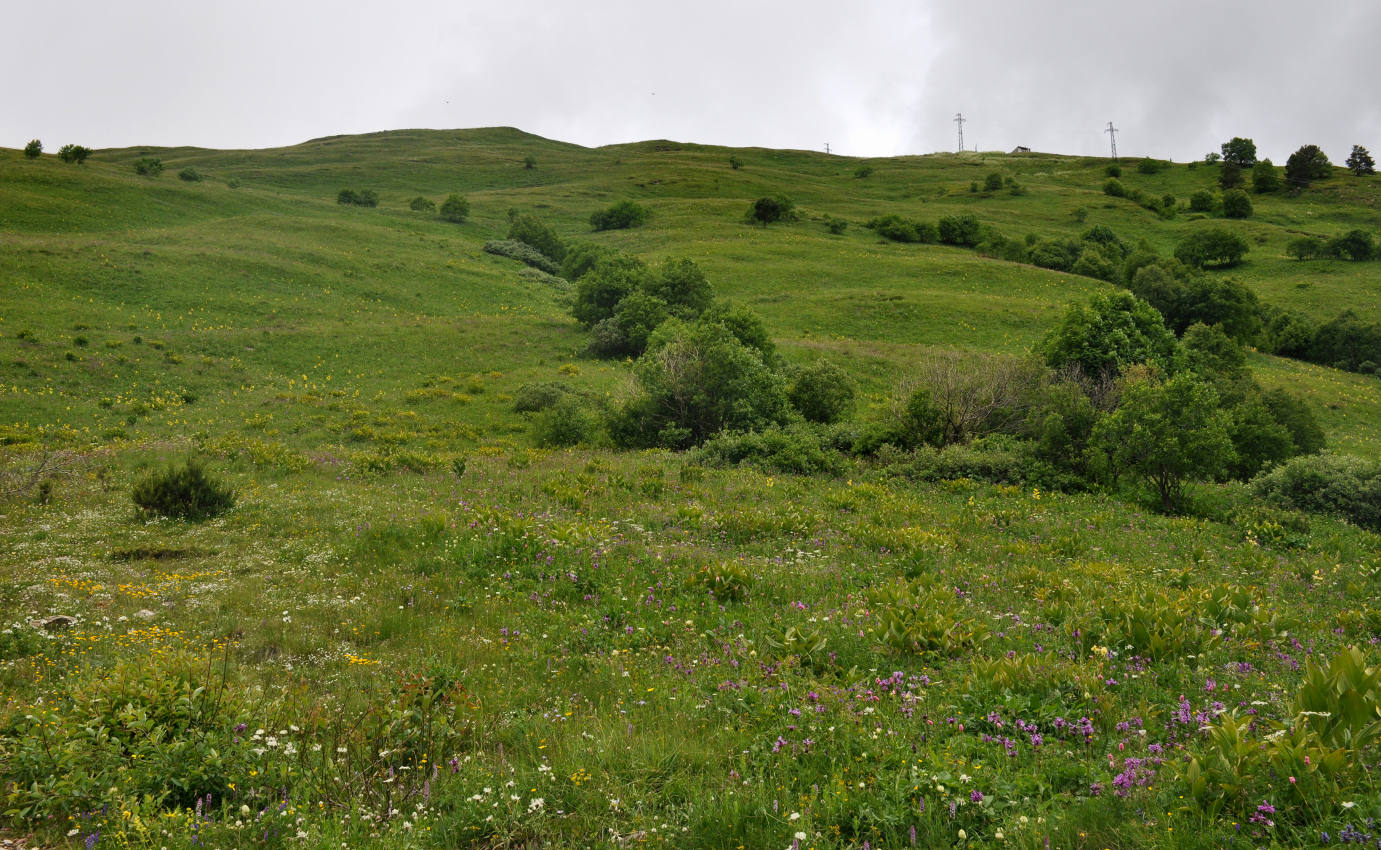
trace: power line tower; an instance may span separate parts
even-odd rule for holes
[[[1116,135],[1118,131],[1110,120],[1104,132],[1108,133],[1110,136],[1111,148],[1111,156],[1114,161],[1118,161],[1118,156],[1116,142]]]
[[[967,120],[963,118],[962,113],[957,113],[954,121],[957,125],[958,129],[958,143],[957,150],[962,153],[965,149],[964,142],[963,126],[966,121]]]
[[[824,148],[825,146],[825,152],[828,156],[831,152],[830,145],[830,143],[826,142]]]

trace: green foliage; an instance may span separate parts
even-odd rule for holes
[[[824,223],[827,231],[835,235],[839,235],[844,233],[848,226],[848,221],[844,219],[832,216],[825,216]]]
[[[1325,433],[1316,418],[1310,405],[1302,399],[1282,389],[1273,389],[1264,392],[1263,398],[1274,419],[1286,427],[1297,454],[1313,454],[1323,450],[1326,444]]]
[[[513,411],[523,413],[538,412],[550,408],[572,391],[565,384],[554,382],[531,382],[523,384],[514,394],[513,401]]]
[[[871,176],[874,172],[874,167],[870,164],[862,164],[857,167],[854,172],[854,177],[857,179],[865,179]]]
[[[590,219],[591,228],[595,231],[603,231],[615,229],[627,229],[642,226],[650,216],[647,208],[631,200],[624,200],[613,205],[607,209],[592,213]]]
[[[1103,192],[1111,197],[1124,198],[1128,196],[1128,191],[1122,182],[1118,179],[1114,177],[1110,177],[1103,183]]]
[[[1315,145],[1304,145],[1291,154],[1285,166],[1284,175],[1286,184],[1296,191],[1306,188],[1314,181],[1329,178],[1332,172],[1332,165],[1322,150]]]
[[[969,214],[954,216],[947,216],[939,218],[938,227],[939,240],[941,243],[967,247],[973,247],[979,243],[981,236],[981,225],[976,217]]]
[[[615,414],[609,426],[616,444],[633,447],[652,446],[683,448],[698,444],[724,429],[755,430],[786,422],[790,409],[783,380],[764,363],[758,351],[740,342],[724,325],[710,320],[687,324],[673,319],[658,329],[646,352],[635,365],[635,374],[641,392]]]
[[[765,228],[768,224],[779,221],[792,221],[794,214],[794,203],[784,195],[760,197],[751,204],[745,218],[751,223],[759,223]]]
[[[1221,167],[1218,182],[1221,189],[1228,190],[1238,188],[1244,184],[1243,170],[1242,166],[1236,163],[1225,161]]]
[[[649,337],[653,331],[671,316],[668,306],[662,299],[642,291],[635,291],[624,297],[619,303],[615,311],[614,318],[624,343],[624,350],[620,352],[635,356],[641,355],[646,348]]]
[[[1239,137],[1235,137],[1228,142],[1223,143],[1221,147],[1222,159],[1223,163],[1232,163],[1244,168],[1252,167],[1257,161],[1257,151],[1254,142],[1250,139]]]
[[[451,194],[440,204],[439,215],[443,220],[456,223],[463,223],[470,213],[470,205],[467,199],[458,194]],[[559,262],[560,258],[553,256],[534,244],[537,249],[550,258]],[[531,245],[532,243],[525,239],[515,240],[521,241]],[[509,240],[514,240],[515,238],[510,230]]]
[[[771,366],[777,362],[776,348],[760,316],[748,306],[725,300],[716,302],[701,315],[701,321],[721,325],[726,329],[741,343],[756,351],[766,365]]]
[[[24,154],[27,159],[37,159],[42,153],[43,147],[42,142],[38,139],[34,139],[27,143],[24,149]]]
[[[1118,409],[1100,421],[1094,430],[1093,443],[1107,455],[1115,469],[1132,472],[1148,483],[1159,497],[1162,510],[1173,511],[1183,508],[1186,483],[1191,481],[1212,479],[1226,471],[1233,458],[1233,447],[1228,431],[1229,420],[1219,406],[1218,393],[1191,373],[1183,373],[1161,383],[1149,380],[1135,381],[1126,386]]]
[[[762,471],[803,475],[837,472],[844,466],[844,459],[832,434],[818,427],[795,424],[786,426],[772,426],[760,431],[741,431],[723,432],[705,441],[697,451],[696,457],[707,466],[748,466]]]
[[[529,154],[524,157],[523,163],[526,170],[534,170],[537,166],[537,158],[533,155]]]
[[[686,319],[698,317],[713,304],[713,290],[702,270],[689,258],[667,258],[656,275],[643,280],[641,286],[646,293],[663,301],[672,315]]]
[[[1108,281],[1114,281],[1119,275],[1119,268],[1115,261],[1107,257],[1100,248],[1093,245],[1087,245],[1080,253],[1070,270],[1076,274]]]
[[[1003,175],[999,172],[994,172],[987,175],[984,182],[983,187],[984,191],[991,192],[1000,191],[1003,187]]]
[[[534,438],[539,447],[566,447],[593,442],[599,431],[599,418],[583,399],[571,393],[565,393],[551,405],[539,411],[534,420]]]
[[[134,483],[131,494],[134,503],[142,512],[196,521],[214,517],[232,508],[235,503],[235,496],[231,489],[208,474],[197,460],[190,459],[180,466],[170,467],[160,472],[150,472]]]
[[[908,220],[894,213],[870,219],[864,226],[873,230],[886,239],[899,242],[933,244],[939,240],[939,231],[932,223]]]
[[[845,419],[852,410],[855,392],[855,382],[843,369],[825,359],[819,359],[815,363],[792,370],[789,375],[788,396],[794,408],[808,421],[822,423],[833,423]]]
[[[1231,189],[1223,193],[1222,201],[1224,217],[1238,219],[1249,218],[1254,211],[1248,194],[1240,189]]]
[[[133,166],[135,173],[144,176],[157,176],[165,169],[161,159],[153,157],[141,157],[135,161]]]
[[[1228,468],[1229,477],[1248,481],[1261,471],[1295,456],[1298,452],[1289,430],[1276,417],[1264,398],[1254,391],[1230,410],[1231,419],[1228,428],[1234,451],[1234,457]]]
[[[436,213],[437,207],[435,202],[423,196],[417,196],[410,202],[409,207],[412,211],[427,213]]]
[[[178,173],[179,179],[185,182],[199,182],[204,179],[203,175],[196,169],[192,167],[187,167],[182,169]],[[237,184],[229,187],[236,188]]]
[[[730,165],[733,170],[738,170],[742,168],[744,164],[743,160],[736,155],[731,155],[728,160]]]
[[[1367,149],[1359,145],[1354,145],[1345,165],[1355,176],[1360,177],[1375,174],[1375,162]]]
[[[1090,376],[1119,374],[1133,363],[1150,363],[1163,370],[1169,370],[1176,347],[1175,337],[1166,327],[1162,315],[1151,305],[1127,292],[1094,295],[1088,304],[1070,304],[1060,324],[1045,339],[1043,350],[1046,363],[1057,370],[1075,366]]]
[[[1137,168],[1138,173],[1146,175],[1152,175],[1160,173],[1168,168],[1169,164],[1164,161],[1147,157],[1138,161]]]
[[[351,205],[365,207],[376,207],[378,203],[377,193],[373,190],[364,190],[358,191],[348,188],[339,190],[337,197],[337,203],[343,205]]]
[[[60,148],[57,155],[62,162],[69,163],[83,164],[91,154],[92,150],[81,145],[67,144]]]
[[[1288,255],[1299,260],[1313,259],[1328,256],[1328,241],[1319,236],[1302,236],[1291,240],[1287,245],[1286,250]]]
[[[1377,252],[1375,241],[1371,233],[1358,229],[1353,229],[1342,235],[1329,240],[1326,245],[1326,251],[1328,255],[1353,261],[1363,261],[1371,259],[1376,256]]]
[[[554,275],[560,271],[560,266],[546,255],[524,242],[513,240],[492,240],[484,243],[483,250],[488,253],[517,260],[546,273]]]
[[[1269,158],[1256,163],[1252,170],[1252,187],[1254,192],[1260,194],[1276,192],[1281,186],[1279,174]]]
[[[1364,361],[1381,362],[1381,322],[1365,320],[1351,310],[1347,310],[1328,322],[1319,326],[1310,343],[1306,355],[1310,361],[1355,371]]]
[[[750,592],[755,583],[755,576],[745,564],[732,561],[721,561],[704,565],[693,573],[687,580],[688,585],[710,595],[717,601],[741,603],[747,601]]]
[[[1104,175],[1109,178],[1120,178],[1122,175],[1122,169],[1120,165],[1115,163],[1111,163],[1104,167]]]
[[[602,321],[613,317],[621,300],[635,292],[647,290],[653,278],[652,272],[639,260],[628,255],[611,253],[598,256],[589,271],[580,276],[577,282],[575,300],[572,307],[573,316],[589,329]]]
[[[1189,207],[1191,211],[1208,213],[1213,211],[1217,203],[1217,196],[1212,191],[1205,189],[1201,189],[1192,193],[1189,200]]]
[[[987,625],[971,616],[965,616],[964,606],[956,603],[953,595],[942,589],[931,589],[902,582],[897,582],[876,592],[873,605],[878,618],[880,637],[883,644],[897,651],[921,655],[956,656],[968,651],[980,643],[988,633]]]
[[[1338,516],[1364,528],[1381,532],[1381,463],[1349,455],[1314,454],[1294,458],[1253,480],[1253,491],[1260,498],[1284,508]]]
[[[1196,268],[1215,267],[1221,268],[1234,266],[1240,263],[1250,248],[1242,237],[1222,228],[1211,227],[1196,229],[1182,239],[1175,249],[1175,257],[1186,265]]]
[[[524,213],[514,217],[511,223],[507,239],[526,243],[559,265],[565,257],[566,249],[563,241],[546,225],[533,215]]]

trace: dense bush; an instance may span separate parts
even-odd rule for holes
[[[1295,458],[1253,480],[1252,487],[1257,496],[1281,507],[1338,516],[1365,528],[1381,532],[1381,464],[1353,456],[1321,454]]]
[[[947,244],[969,247],[977,246],[981,237],[981,226],[979,220],[973,215],[966,214],[957,216],[946,216],[941,218],[938,223],[938,233],[940,242]]]
[[[491,240],[482,247],[485,252],[517,260],[549,274],[557,274],[560,270],[560,266],[545,255],[526,243],[512,240]]]
[[[132,489],[132,500],[141,511],[179,519],[202,520],[221,514],[235,506],[235,496],[231,489],[207,474],[199,462],[193,459],[178,467],[170,467],[162,471],[149,473],[137,480]]]
[[[37,159],[41,154],[43,149],[42,142],[36,138],[27,143],[24,149],[24,154],[27,159]]]
[[[1169,370],[1176,348],[1176,338],[1167,327],[1161,314],[1151,305],[1126,291],[1095,295],[1087,305],[1072,303],[1058,326],[1044,339],[1043,352],[1047,364],[1056,369],[1077,367],[1090,376],[1117,374],[1134,363],[1151,363],[1163,370]]]
[[[1249,218],[1254,211],[1248,193],[1239,189],[1232,189],[1225,192],[1222,199],[1224,216],[1228,218],[1241,219]]]
[[[351,205],[367,207],[376,207],[378,203],[377,193],[373,190],[366,190],[358,191],[347,188],[339,191],[337,198],[337,203],[343,205]]]
[[[1205,190],[1198,190],[1192,193],[1189,200],[1189,207],[1191,211],[1209,213],[1213,211],[1217,202],[1216,196],[1212,191],[1204,189]]]
[[[133,166],[136,174],[147,176],[157,176],[165,169],[161,159],[153,157],[141,157],[134,162]]]
[[[187,167],[182,169],[178,173],[179,179],[185,182],[199,182],[203,180],[203,176],[199,171],[192,167]],[[230,188],[237,188],[233,184]]]
[[[565,256],[566,250],[564,243],[550,228],[533,215],[524,212],[513,217],[507,239],[527,244],[547,257],[559,266]]]
[[[573,282],[577,281],[593,268],[597,261],[602,257],[613,253],[611,249],[591,243],[577,243],[568,247],[567,254],[562,260],[560,273],[563,278]]]
[[[845,467],[846,460],[840,449],[850,445],[849,433],[796,424],[787,426],[773,426],[757,432],[734,431],[721,433],[704,442],[697,451],[696,459],[707,466],[725,466],[744,465],[767,471],[796,474],[808,474],[838,472]]]
[[[591,268],[580,276],[576,284],[576,295],[572,310],[574,317],[588,328],[592,328],[597,323],[613,317],[620,302],[634,292],[646,289],[652,278],[652,273],[642,261],[628,255],[613,253],[607,253],[597,257]]]
[[[855,389],[854,382],[844,370],[827,360],[821,359],[810,365],[796,368],[789,373],[788,396],[793,406],[808,421],[823,423],[832,423],[840,421],[847,417],[853,406]]]
[[[413,211],[417,212],[432,213],[436,212],[437,206],[435,202],[423,196],[417,196],[409,203],[409,208]]]
[[[896,214],[889,214],[868,220],[864,226],[873,230],[886,239],[906,243],[933,243],[939,240],[938,229],[931,223],[908,220]]]
[[[1252,139],[1241,137],[1235,137],[1221,145],[1221,157],[1223,162],[1235,164],[1244,167],[1250,167],[1256,163],[1257,149]]]
[[[1263,159],[1252,168],[1252,185],[1253,191],[1259,194],[1269,193],[1278,191],[1280,187],[1280,179],[1277,171],[1270,159]]]
[[[784,196],[765,196],[757,199],[752,203],[746,214],[746,219],[752,223],[757,223],[765,227],[770,223],[781,221],[791,221],[794,216],[794,203]]]
[[[1138,174],[1153,175],[1165,170],[1170,166],[1167,162],[1146,157],[1140,160],[1137,165]]]
[[[1381,322],[1365,320],[1349,309],[1332,320],[1319,326],[1305,354],[1310,361],[1355,371],[1361,363],[1366,361],[1381,362]]]
[[[450,222],[461,223],[465,221],[470,211],[470,205],[467,199],[458,194],[451,194],[440,204],[439,214],[442,219]],[[549,257],[553,256],[544,251],[542,252]],[[551,257],[556,261],[560,258]],[[514,238],[510,232],[510,239]],[[525,242],[528,240],[517,240]]]
[[[513,403],[513,411],[518,412],[539,412],[552,406],[571,392],[570,388],[561,383],[553,382],[539,382],[537,383],[526,383],[520,386],[514,394]]]
[[[599,418],[583,399],[573,394],[564,394],[552,404],[537,413],[534,422],[534,438],[540,447],[564,447],[593,442],[599,431]]]
[[[57,155],[62,162],[69,163],[83,164],[92,153],[91,149],[80,145],[68,144],[60,148]]]
[[[702,270],[688,258],[667,258],[655,276],[643,281],[643,289],[649,294],[662,300],[673,315],[683,318],[695,318],[711,307],[713,300],[713,290]]]
[[[1229,231],[1216,227],[1196,230],[1182,239],[1175,251],[1175,257],[1185,264],[1196,268],[1213,267],[1228,267],[1238,265],[1250,248],[1244,239]]]
[[[1318,236],[1302,236],[1291,240],[1287,245],[1286,250],[1287,254],[1299,260],[1320,258],[1328,255],[1328,241]]]
[[[1243,185],[1244,181],[1242,174],[1242,166],[1234,162],[1226,161],[1221,166],[1218,180],[1220,188],[1226,190],[1238,188]]]
[[[1293,190],[1298,191],[1308,186],[1315,180],[1325,179],[1331,176],[1332,166],[1324,152],[1315,145],[1304,145],[1291,154],[1287,161],[1284,171],[1285,181]]]
[[[1080,253],[1070,270],[1075,274],[1113,282],[1119,275],[1120,268],[1113,260],[1107,257],[1099,247],[1092,245],[1087,245]]]
[[[1114,177],[1109,177],[1103,185],[1103,189],[1104,193],[1112,197],[1125,198],[1128,194],[1127,190],[1120,180]]]
[[[983,187],[985,191],[990,192],[1000,191],[1003,187],[1003,177],[1001,173],[993,172],[988,175],[985,179]]]
[[[1373,258],[1376,254],[1376,247],[1372,234],[1363,230],[1355,229],[1327,241],[1326,250],[1330,256],[1353,261],[1363,261]]]
[[[617,203],[605,210],[597,211],[591,215],[590,222],[592,229],[596,231],[601,231],[639,227],[646,222],[649,216],[649,211],[641,205],[631,200],[626,200]]]

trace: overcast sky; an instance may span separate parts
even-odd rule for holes
[[[16,3],[6,10],[0,32],[0,146],[18,148],[37,136],[49,151],[69,142],[98,147],[149,145],[255,148],[294,144],[314,137],[415,127],[456,128],[505,125],[588,146],[658,138],[725,145],[821,149],[862,157],[954,150],[956,112],[964,114],[966,147],[1006,151],[1017,145],[1067,154],[1106,154],[1111,120],[1121,155],[1197,159],[1234,135],[1251,137],[1278,165],[1301,144],[1316,143],[1339,165],[1357,143],[1381,155],[1381,3],[1376,0],[926,0],[657,2],[653,0],[392,0],[385,2],[294,0],[147,0],[139,4],[69,0],[61,4]]]

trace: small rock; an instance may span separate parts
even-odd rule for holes
[[[156,615],[154,611],[147,609],[141,609],[133,615],[136,618],[144,620],[149,620],[155,617]]]
[[[69,628],[77,622],[76,618],[68,615],[56,615],[42,619],[33,621],[30,624],[35,628],[49,632],[60,631]]]

